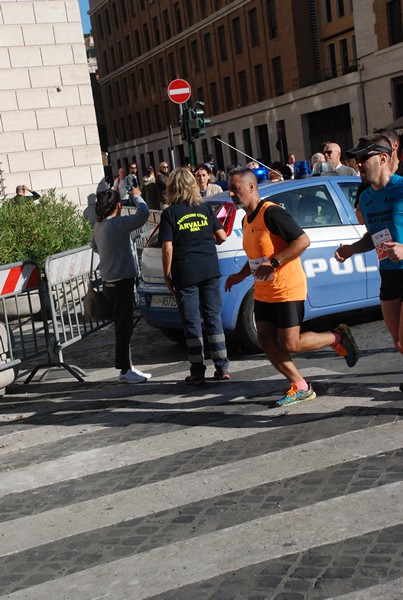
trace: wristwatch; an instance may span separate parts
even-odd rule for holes
[[[271,266],[275,269],[279,267],[280,265],[280,263],[277,258],[273,257],[270,260],[270,262]]]

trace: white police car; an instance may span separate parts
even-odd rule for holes
[[[355,255],[344,263],[337,263],[333,253],[340,243],[349,244],[359,239],[365,231],[365,227],[358,223],[353,206],[357,188],[360,182],[360,177],[321,176],[259,185],[260,197],[276,202],[288,210],[305,230],[311,241],[311,245],[301,257],[308,283],[308,294],[305,306],[305,320],[335,313],[379,305],[379,277],[377,256],[374,251]],[[244,348],[257,349],[257,338],[253,315],[253,280],[250,276],[228,293],[224,292],[224,283],[228,275],[241,269],[246,259],[242,246],[242,219],[245,213],[242,209],[235,206],[227,192],[205,199],[213,206],[227,233],[227,241],[217,248],[222,279],[222,317],[225,330],[235,333]],[[158,231],[154,231],[142,255],[142,278],[139,288],[141,312],[147,323],[162,330],[170,339],[179,340],[182,333],[181,324],[174,297],[169,295],[164,283],[160,247],[158,243]]]

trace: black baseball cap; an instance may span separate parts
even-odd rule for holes
[[[353,158],[359,160],[365,156],[369,157],[383,153],[387,153],[390,157],[392,153],[392,148],[372,141],[364,137],[359,138],[359,142],[356,147],[346,151],[346,156],[349,158]]]

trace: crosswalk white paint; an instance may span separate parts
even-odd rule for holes
[[[161,399],[147,399],[147,406],[136,405],[133,409],[128,406],[116,408],[110,407],[106,410],[87,416],[84,412],[79,424],[69,423],[65,425],[53,425],[32,427],[27,430],[14,432],[0,437],[0,457],[4,456],[9,453],[18,452],[26,448],[30,448],[43,444],[83,435],[100,431],[107,427],[123,425],[128,422],[127,413],[135,412],[137,416],[136,421],[140,421],[142,412],[148,413],[153,410],[152,405],[172,406],[172,409],[157,410],[161,417],[168,415],[176,408],[183,411],[202,412],[207,406],[192,406],[194,402],[206,402],[210,406],[221,404],[223,401],[238,403],[243,401],[248,402],[253,402],[253,398],[249,399],[247,393],[251,390],[242,384],[239,386],[246,387],[245,394],[234,397],[233,388],[224,383],[215,385],[215,393],[208,393],[193,395],[190,388],[185,397],[181,398],[176,395],[168,396]],[[314,403],[315,412],[323,412],[327,410],[339,410],[349,405],[347,397],[340,398],[327,395],[322,397],[318,396]],[[277,374],[265,377],[253,382],[253,395],[257,397],[261,394],[263,399],[267,393],[267,382],[284,379]],[[317,368],[301,369],[303,377],[325,377],[340,376],[341,372]],[[312,404],[293,406],[284,410],[300,413],[312,411]],[[367,405],[372,398],[368,397],[352,398],[350,404],[358,407]],[[259,367],[256,360],[240,361],[238,365],[250,369]],[[384,394],[397,392],[397,386],[392,386],[381,390]],[[283,409],[270,409],[269,414],[274,416],[285,413]],[[88,400],[80,399],[80,406],[84,408],[87,402],[92,404],[93,398]],[[37,414],[31,412],[23,414],[24,418]],[[183,376],[185,372],[176,373],[173,377]],[[373,407],[382,402],[372,402]],[[274,396],[267,396],[268,400],[273,400]],[[22,415],[18,412],[13,416],[17,417]],[[109,416],[106,423],[105,415]],[[377,391],[376,386],[371,389]]]
[[[333,499],[277,515],[252,521],[205,535],[167,545],[150,551],[94,568],[5,596],[6,600],[39,600],[45,598],[63,598],[63,594],[69,600],[95,600],[101,598],[124,600],[129,598],[144,599],[149,596],[190,584],[254,564],[281,556],[290,552],[299,552],[322,545],[336,542],[391,526],[403,523],[403,481]],[[94,581],[97,587],[94,591]]]
[[[106,411],[101,411],[94,415],[81,418],[79,425],[70,424],[61,426],[53,425],[36,427],[23,431],[17,431],[0,437],[0,457],[7,453],[42,444],[44,440],[48,443],[82,434],[101,430],[105,427],[104,416],[114,414],[112,419],[108,418],[108,426],[117,426],[124,423],[125,419],[116,414],[120,410],[138,412],[150,410],[150,408],[143,408],[137,406],[131,410],[128,406],[123,409],[110,408]],[[227,398],[232,392],[225,388],[225,384],[215,384],[222,386],[214,392],[200,395],[192,396],[192,388],[187,388],[186,401],[192,401],[198,400],[211,401],[213,405],[222,402],[222,395]],[[10,422],[16,419],[26,419],[44,411],[39,404],[37,412],[29,411],[10,413],[9,411],[4,415],[0,415],[0,422]],[[261,359],[238,361],[233,362],[233,366],[236,372],[240,370],[261,368]],[[277,380],[282,377],[277,374],[265,377],[254,383],[256,390],[264,394],[266,390],[266,381]],[[167,406],[171,405],[173,409],[181,402],[176,393],[171,396],[164,396],[160,401],[153,399],[154,404],[162,403]],[[170,374],[169,378],[173,386],[184,379],[188,372],[182,369]],[[336,371],[320,369],[316,371],[316,375],[341,375]],[[167,375],[153,376],[148,385],[158,382],[166,382]],[[110,369],[105,371],[107,376],[116,376],[116,369]],[[79,400],[80,404],[93,403],[93,398]],[[96,371],[93,376],[94,381],[99,381],[99,371]],[[183,366],[183,361],[176,363],[170,363],[171,366],[175,364]],[[198,408],[193,406],[192,410],[204,410],[204,407]],[[121,386],[121,390],[128,388],[132,386]],[[161,411],[162,416],[170,411]],[[52,403],[52,398],[48,396],[48,401]],[[188,410],[182,406],[180,410]],[[91,382],[91,376],[86,381]],[[152,367],[162,366],[157,364]]]
[[[210,425],[188,428],[172,433],[157,435],[149,438],[127,442],[81,452],[58,459],[3,473],[0,491],[1,496],[72,479],[135,464],[147,460],[151,461],[163,456],[198,448],[210,444],[243,438],[267,431],[269,418],[277,418],[293,410],[293,413],[302,415],[313,412],[317,414],[338,412],[347,406],[367,406],[369,398],[329,397],[317,399],[314,404],[309,402],[285,409],[266,410],[247,413],[244,426],[237,416],[220,421],[216,421]],[[252,417],[255,421],[254,427],[248,427],[247,423]],[[256,426],[260,419],[262,423],[261,427]],[[371,402],[372,407],[379,403]],[[241,396],[240,401],[245,399]]]
[[[61,508],[7,522],[2,525],[0,541],[0,555],[16,552],[103,527],[194,502],[280,480],[285,479],[363,457],[379,454],[400,448],[403,440],[403,421],[374,427],[369,437],[367,430],[360,430],[292,447],[288,449],[270,453],[181,476],[72,505],[66,508]],[[112,507],[119,507],[119,511],[112,511]]]
[[[277,374],[253,382],[253,397],[248,398],[252,388],[245,386],[241,394],[231,385],[206,386],[206,392],[190,389],[180,398],[173,392],[167,397],[160,398],[140,393],[135,407],[109,407],[93,415],[85,414],[86,400],[79,400],[84,415],[67,425],[45,425],[16,431],[0,438],[0,457],[13,460],[22,450],[28,455],[30,448],[46,447],[66,438],[71,444],[69,454],[52,460],[35,461],[23,468],[7,468],[0,473],[0,497],[32,491],[41,494],[43,486],[51,486],[96,474],[104,474],[107,493],[108,471],[153,462],[185,451],[217,447],[224,442],[253,438],[262,432],[271,437],[290,423],[281,423],[286,414],[314,420],[324,416],[330,418],[346,408],[378,408],[397,391],[395,386],[381,387],[382,397],[366,387],[364,396],[322,396],[313,401],[283,409],[261,406],[251,411],[255,399],[264,398],[268,382],[281,379]],[[403,524],[403,480],[349,494],[338,495],[328,500],[201,534],[195,534],[183,539],[104,564],[95,565],[66,576],[58,575],[48,581],[0,596],[0,600],[140,600],[291,554]],[[378,457],[403,447],[403,421],[396,420],[385,424],[377,424],[338,434],[267,453],[263,447],[259,455],[244,460],[232,456],[220,465],[161,480],[82,501],[74,500],[62,507],[16,518],[0,523],[0,557],[9,558],[43,546],[161,512],[183,508],[202,501],[207,502],[233,492],[252,489],[263,484],[279,482],[357,460]],[[134,425],[148,419],[155,405],[159,416],[169,415],[176,411],[199,413],[228,404],[228,414],[208,425],[183,426],[164,433],[125,442],[102,445],[102,436],[107,424],[117,426],[129,423],[130,410],[137,414]],[[336,600],[400,600],[403,578],[392,582],[340,596]],[[340,373],[315,367],[303,370],[304,376],[314,375],[324,380]],[[93,448],[76,452],[75,443],[90,434]],[[239,369],[260,369],[262,360],[240,361]],[[167,378],[162,376],[150,381],[163,382]],[[69,407],[63,406],[67,422]]]

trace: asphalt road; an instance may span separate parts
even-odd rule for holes
[[[132,344],[135,365],[154,374],[149,382],[135,386],[119,385],[113,367],[113,333],[108,327],[69,347],[63,358],[88,372],[83,384],[64,371],[53,372],[44,380],[22,385],[24,374],[0,401],[0,600],[149,600],[314,600],[336,598],[343,600],[403,600],[403,430],[402,357],[394,351],[379,313],[369,312],[342,317],[351,324],[362,353],[356,368],[351,369],[330,349],[298,356],[297,364],[319,394],[316,400],[284,409],[273,406],[287,386],[262,355],[246,355],[231,346],[231,382],[214,382],[211,378],[203,388],[190,388],[182,382],[189,371],[184,350],[141,322],[136,329]],[[208,375],[212,376],[214,368],[209,362]],[[314,328],[329,326],[321,321]]]

